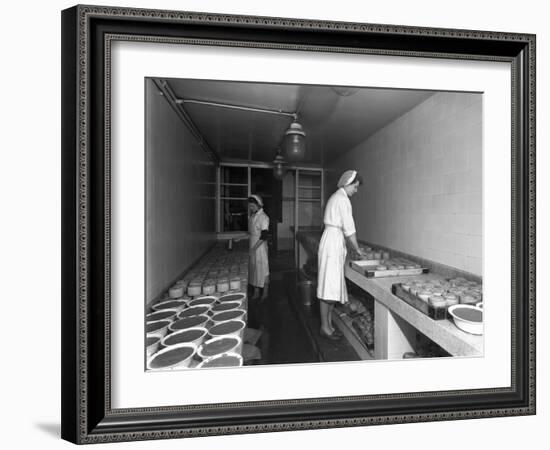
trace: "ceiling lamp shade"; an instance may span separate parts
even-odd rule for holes
[[[335,92],[339,95],[345,97],[350,96],[354,94],[359,91],[359,88],[342,86],[333,86],[332,88],[334,92]]]
[[[286,173],[285,163],[284,159],[281,154],[281,149],[277,149],[277,154],[273,162],[274,165],[273,170],[273,174],[274,178],[278,180],[282,180],[284,177]]]
[[[289,159],[295,161],[303,159],[305,155],[305,137],[306,135],[301,126],[298,122],[293,122],[285,133],[284,144],[286,155]]]

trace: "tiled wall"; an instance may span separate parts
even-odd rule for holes
[[[402,116],[329,165],[339,172],[351,168],[359,170],[366,183],[352,199],[355,220],[359,238],[482,276],[482,94],[437,93]]]
[[[147,79],[146,88],[146,248],[146,296],[147,303],[151,302],[208,249],[215,239],[215,168],[206,155],[163,96],[158,95],[158,91],[151,81]]]

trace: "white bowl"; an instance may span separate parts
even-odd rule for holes
[[[211,306],[215,303],[217,302],[217,297],[213,296],[201,296],[189,301],[188,304],[189,307],[198,306]]]
[[[239,336],[231,335],[222,335],[204,341],[198,348],[197,352],[198,356],[204,360],[211,358],[220,354],[231,353],[235,353],[240,354],[242,351],[242,340]],[[207,355],[204,354],[205,349],[210,346],[214,345],[218,342],[225,339],[233,340],[235,342],[230,347],[220,350],[213,354]]]
[[[191,361],[197,350],[197,346],[193,344],[188,343],[184,343],[167,347],[157,352],[149,358],[147,364],[147,368],[153,370],[163,370],[184,368],[189,367]],[[186,348],[190,350],[189,355],[185,358],[173,363],[168,365],[164,365],[160,367],[152,367],[152,365],[156,359],[157,359],[161,356],[171,352],[176,352],[180,349],[183,349]]]
[[[185,328],[174,332],[162,338],[160,342],[160,347],[165,348],[171,346],[178,345],[186,343],[190,343],[196,345],[197,347],[201,345],[207,335],[208,331],[205,327],[191,327],[189,328]],[[170,343],[170,341],[177,341],[178,337],[185,335],[191,332],[199,332],[199,336],[193,340],[190,340],[178,342],[174,342]]]
[[[205,315],[195,315],[197,316],[186,317],[178,319],[170,324],[168,328],[171,332],[175,332],[186,329],[200,327],[209,328],[210,323],[209,316]]]
[[[146,322],[155,322],[163,320],[174,321],[179,311],[175,309],[166,309],[164,310],[157,311],[147,314],[146,314],[145,318]]]
[[[183,310],[178,313],[174,320],[183,319],[181,318],[190,317],[196,315],[207,315],[210,311],[212,306],[208,305],[196,305],[194,306],[190,306]]]
[[[246,311],[242,309],[231,309],[227,311],[221,311],[216,313],[211,316],[211,320],[214,325],[224,322],[232,320],[240,320],[245,321]],[[234,317],[227,318],[223,317],[227,315],[230,315]]]
[[[218,355],[214,356],[203,361],[197,365],[197,368],[214,368],[235,367],[239,367],[243,365],[243,360],[242,356],[236,353],[225,353]],[[228,366],[222,364],[217,366],[216,363],[227,357],[229,357],[237,362],[237,364]]]
[[[214,337],[221,336],[237,336],[242,338],[246,325],[243,320],[232,320],[228,321],[225,321],[212,326],[209,328],[209,332],[210,336]],[[229,332],[226,331],[223,329],[229,327],[231,323],[235,323],[234,329],[236,330]]]
[[[158,351],[159,345],[161,341],[161,340],[160,336],[156,335],[152,336],[147,336],[147,339],[151,339],[154,341],[147,345],[146,343],[146,348],[147,356],[148,358]]]
[[[460,329],[468,333],[478,335],[483,335],[483,313],[482,309],[472,305],[463,304],[459,304],[448,307],[448,312],[451,316],[456,326]],[[460,311],[465,311],[466,313],[481,317],[481,321],[470,320],[460,315]]]
[[[147,337],[152,337],[157,336],[161,338],[167,334],[168,329],[172,322],[168,320],[162,320],[158,321],[146,323],[146,333]],[[152,328],[156,328],[154,330],[148,331]]]
[[[212,306],[209,311],[209,314],[212,315],[216,314],[220,312],[227,311],[235,309],[244,309],[243,306],[243,302],[241,301],[234,301],[236,302],[231,302],[219,303],[215,305]]]
[[[219,297],[218,300],[219,303],[234,302],[241,302],[245,300],[246,296],[244,293],[234,292],[236,293],[228,293],[224,295]]]
[[[179,299],[171,299],[164,301],[160,302],[153,305],[152,306],[153,311],[159,311],[168,309],[173,310],[180,311],[184,309],[187,305],[187,300]]]

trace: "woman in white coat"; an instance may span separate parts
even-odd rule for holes
[[[263,209],[263,202],[260,196],[256,195],[252,195],[248,200],[249,208],[251,213],[248,224],[249,248],[249,283],[254,287],[254,291],[252,299],[257,299],[259,296],[259,289],[262,288],[262,301],[268,297],[269,279],[268,247],[267,243],[269,226],[269,218]]]
[[[325,208],[324,217],[324,231],[320,243],[318,253],[318,277],[317,296],[320,301],[321,335],[328,339],[336,340],[341,338],[341,334],[334,329],[332,322],[332,311],[336,302],[344,304],[348,301],[344,272],[344,267],[347,253],[346,246],[346,239],[350,244],[352,249],[362,257],[366,257],[357,242],[351,203],[349,198],[357,192],[359,185],[363,182],[355,170],[347,170],[340,178],[338,182],[338,189],[329,199]]]

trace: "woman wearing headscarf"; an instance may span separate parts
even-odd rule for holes
[[[350,199],[357,191],[362,180],[355,170],[348,170],[342,174],[337,184],[338,189],[329,199],[325,208],[324,217],[324,231],[320,243],[318,253],[318,279],[317,296],[320,300],[321,336],[329,339],[336,340],[341,338],[341,334],[334,329],[332,322],[332,310],[337,302],[344,304],[348,301],[344,271],[344,267],[347,254],[346,245],[346,239],[350,244],[352,249],[362,257],[366,256],[357,243],[355,227]]]
[[[249,244],[249,282],[254,288],[253,299],[259,298],[259,288],[263,289],[261,300],[266,299],[268,295],[269,281],[268,247],[267,243],[269,228],[269,218],[263,209],[263,201],[259,195],[253,195],[248,198],[249,209],[251,213],[248,222]]]

